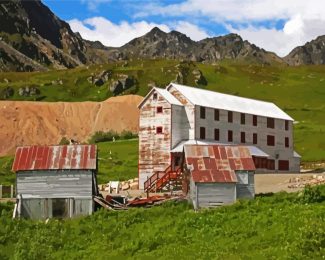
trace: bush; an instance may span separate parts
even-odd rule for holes
[[[323,197],[321,193],[320,186],[311,187],[310,185],[306,185],[302,193],[299,197],[300,202],[303,203],[310,203],[321,202],[323,199]]]
[[[59,145],[69,145],[70,144],[69,140],[65,137],[62,137],[59,143]]]
[[[89,143],[96,143],[108,141],[112,141],[113,139],[118,140],[120,139],[125,140],[135,138],[137,138],[137,134],[130,132],[132,131],[127,131],[125,130],[120,134],[118,134],[118,133],[114,131],[110,131],[106,132],[100,131],[95,132],[91,138],[90,137]]]

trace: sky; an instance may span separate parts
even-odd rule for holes
[[[142,36],[156,26],[166,32],[174,30],[184,33],[193,40],[198,41],[205,38],[224,35],[230,33],[237,33],[244,39],[268,51],[272,51],[282,57],[288,54],[294,47],[303,45],[321,35],[325,35],[325,0],[164,0],[42,0],[58,17],[69,23],[73,31],[78,32],[86,39],[94,41],[98,40],[107,46],[119,47],[136,37]]]

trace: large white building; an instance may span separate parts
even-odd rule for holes
[[[139,105],[140,112],[139,129],[139,188],[144,189],[144,184],[155,172],[175,169],[180,165],[183,153],[183,146],[189,144],[225,144],[244,145],[248,147],[253,158],[257,172],[300,172],[300,156],[294,151],[293,138],[293,119],[273,103],[224,94],[172,83],[164,89],[153,88]]]

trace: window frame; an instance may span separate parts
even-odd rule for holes
[[[205,140],[206,138],[206,128],[204,127],[200,127],[200,139]]]
[[[267,128],[274,129],[275,127],[275,119],[273,118],[267,117]]]
[[[228,142],[233,142],[233,131],[232,130],[228,130],[228,140],[227,138]]]
[[[257,117],[257,115],[251,115],[253,116],[252,121],[253,126],[257,126],[257,120],[258,122]]]
[[[242,125],[245,125],[246,121],[246,117],[245,113],[241,113],[241,117],[240,120]]]
[[[233,123],[233,112],[232,111],[228,111],[228,123]]]
[[[246,136],[245,132],[240,132],[240,135],[241,143],[246,143]]]
[[[200,106],[200,119],[206,119],[206,108],[202,106]]]
[[[267,135],[267,146],[275,146],[275,136],[273,135]]]
[[[153,99],[154,101],[158,100],[158,94],[157,93],[153,93]]]
[[[220,129],[216,128],[214,130],[214,140],[216,141],[220,141]]]
[[[257,133],[253,133],[253,144],[257,144],[258,142],[258,134]]]
[[[287,120],[285,120],[285,131],[288,131],[289,129],[289,121]]]
[[[216,121],[220,121],[220,110],[218,109],[214,109],[214,120]]]
[[[289,137],[285,137],[285,147],[288,148],[290,146]]]
[[[156,134],[163,134],[163,127],[161,126],[157,126],[156,129]],[[160,130],[159,131],[159,129],[160,129]]]

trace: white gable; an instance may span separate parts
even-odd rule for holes
[[[291,117],[274,104],[270,102],[266,102],[257,100],[230,95],[202,89],[171,83],[166,89],[168,90],[171,85],[176,89],[188,99],[188,101],[195,105],[214,108],[256,115],[287,120],[294,121]]]
[[[155,91],[159,94],[169,103],[173,105],[176,105],[183,106],[180,102],[180,101],[175,98],[170,92],[165,89],[161,89],[161,88],[154,87],[144,98],[138,106],[138,108],[141,108],[142,106],[149,97]]]

